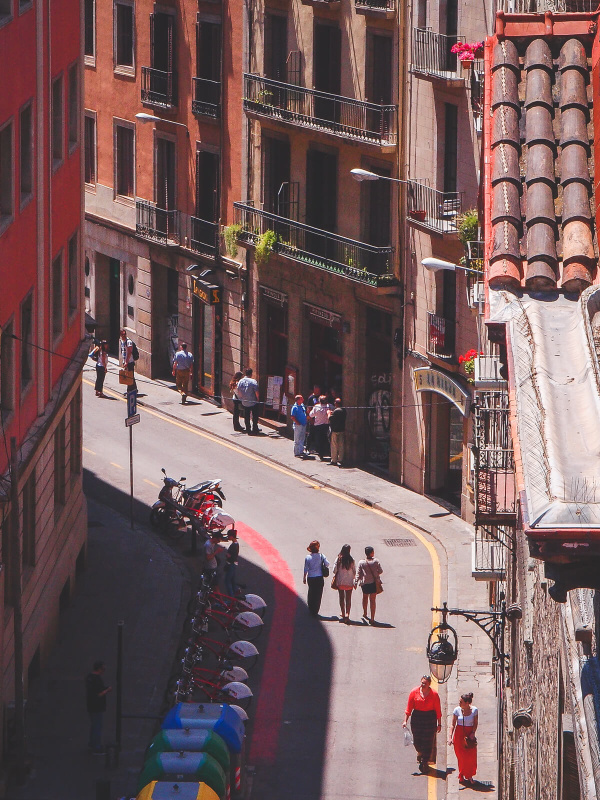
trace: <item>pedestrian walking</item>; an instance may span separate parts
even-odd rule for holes
[[[243,373],[241,371],[237,371],[232,378],[229,384],[229,388],[232,393],[233,409],[233,429],[237,432],[241,432],[245,430],[240,424],[240,415],[242,407],[242,403],[237,393],[237,386],[239,382],[243,377]]]
[[[181,403],[185,404],[187,399],[189,379],[194,360],[193,355],[188,351],[186,342],[180,342],[180,348],[175,354],[173,364],[173,373],[176,383],[176,388],[179,392],[181,396]]]
[[[363,617],[367,620],[367,606],[370,605],[370,617],[369,622],[371,625],[375,623],[376,600],[377,594],[383,591],[381,580],[379,576],[382,574],[383,570],[379,561],[374,556],[374,548],[368,545],[365,549],[365,554],[366,558],[359,561],[356,577],[355,585],[361,585],[363,596],[362,600],[363,608]]]
[[[428,763],[436,761],[436,734],[441,731],[441,709],[439,696],[437,692],[431,688],[431,677],[423,674],[419,686],[412,690],[409,695],[402,728],[406,728],[410,717],[412,735],[420,772],[427,773]]]
[[[342,406],[342,402],[340,398],[336,398],[334,402],[334,408],[328,412],[329,425],[330,431],[330,439],[331,459],[330,464],[342,467],[344,459],[345,430],[347,411]]]
[[[102,677],[105,671],[105,665],[103,661],[99,660],[93,664],[93,670],[85,678],[86,694],[86,703],[90,721],[89,748],[94,755],[102,755],[104,752],[102,744],[103,716],[106,710],[106,695],[112,690],[112,686],[106,686]]]
[[[102,340],[99,344],[94,347],[90,354],[92,358],[96,363],[96,371],[95,392],[97,397],[105,398],[106,396],[103,392],[103,388],[108,366],[108,345],[107,340]]]
[[[323,461],[329,450],[329,442],[328,438],[329,426],[329,412],[332,408],[327,402],[325,395],[320,395],[318,403],[309,411],[310,417],[314,419],[313,433],[314,437],[314,445],[320,460]]]
[[[225,556],[224,575],[224,582],[226,594],[232,597],[236,597],[237,587],[235,580],[238,564],[239,548],[239,544],[237,536],[237,531],[231,528],[226,535],[230,543]]]
[[[258,427],[258,422],[260,406],[259,403],[258,382],[252,377],[253,369],[249,368],[245,370],[244,377],[238,382],[236,392],[242,404],[244,410],[245,428],[248,435],[261,433]]]
[[[137,391],[137,384],[135,378],[135,364],[137,349],[135,346],[133,341],[128,337],[125,329],[121,329],[120,334],[120,342],[119,342],[121,358],[121,365],[123,369],[130,373],[130,375],[133,380],[132,384],[127,387],[127,391]]]
[[[350,612],[351,608],[352,592],[355,587],[356,573],[356,565],[351,553],[351,545],[345,544],[338,555],[333,568],[333,574],[332,587],[338,590],[341,615],[340,622],[350,623]]]
[[[307,548],[309,555],[305,557],[303,583],[308,585],[308,593],[307,602],[309,610],[312,616],[318,616],[321,603],[324,584],[324,577],[329,576],[329,563],[326,557],[320,553],[320,542],[314,539]]]
[[[304,457],[304,445],[306,433],[307,419],[307,411],[303,401],[303,396],[299,394],[295,396],[295,401],[290,412],[293,422],[294,444],[294,457]]]
[[[224,550],[220,532],[213,532],[204,544],[205,566],[204,572],[213,586],[217,581],[217,574],[218,566],[217,555]]]
[[[458,706],[454,709],[449,744],[454,745],[454,749],[458,762],[459,782],[465,785],[472,785],[477,769],[477,743],[476,732],[478,725],[478,708],[472,705],[473,697],[473,692],[461,695]]]

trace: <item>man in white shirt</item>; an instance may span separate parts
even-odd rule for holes
[[[180,349],[176,352],[173,363],[173,372],[176,382],[176,389],[180,392],[182,399],[182,404],[186,403],[190,373],[194,361],[193,356],[187,349],[187,342],[180,342]]]
[[[315,447],[321,461],[323,461],[329,450],[329,441],[328,437],[329,427],[329,412],[333,409],[327,402],[326,395],[321,395],[317,404],[309,411],[310,417],[314,419],[313,431]]]

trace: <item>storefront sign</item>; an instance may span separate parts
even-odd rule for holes
[[[341,315],[335,313],[309,304],[305,304],[305,310],[307,318],[313,322],[328,327],[340,330],[342,329],[342,319]]]
[[[221,303],[221,287],[207,283],[196,278],[194,278],[192,283],[193,293],[202,302],[207,305],[216,305]]]
[[[287,303],[288,298],[287,294],[261,285],[261,291],[264,298],[269,301],[273,302],[273,303],[282,307]]]
[[[469,411],[470,399],[469,393],[462,388],[458,383],[442,372],[428,367],[413,369],[413,379],[416,392],[429,391],[437,393],[445,397],[457,407],[463,416],[467,416]]]

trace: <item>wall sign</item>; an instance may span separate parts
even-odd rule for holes
[[[261,291],[263,296],[266,300],[270,301],[274,304],[283,307],[287,303],[288,299],[287,294],[261,285]]]
[[[459,409],[462,415],[466,417],[469,413],[470,399],[469,393],[465,390],[455,381],[446,374],[440,371],[426,367],[413,369],[413,379],[416,392],[429,391],[440,394],[445,397]]]
[[[200,301],[207,305],[216,305],[221,303],[221,286],[213,285],[194,277],[192,284],[193,294],[200,299]]]
[[[342,330],[342,319],[341,315],[335,313],[307,303],[305,303],[305,313],[307,318],[311,321],[327,327],[333,328],[340,331]]]

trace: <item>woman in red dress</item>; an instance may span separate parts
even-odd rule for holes
[[[459,776],[459,782],[466,785],[472,785],[474,776],[477,770],[477,742],[475,734],[478,726],[478,709],[472,705],[473,693],[462,694],[459,702],[459,706],[454,709],[449,743],[453,745],[458,762]]]
[[[417,752],[417,760],[419,764],[419,770],[424,773],[428,770],[428,762],[436,762],[436,735],[441,729],[441,709],[439,696],[437,692],[431,688],[431,678],[428,674],[421,677],[420,685],[411,691],[408,699],[403,727],[406,728],[410,717],[414,747]]]

